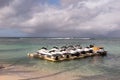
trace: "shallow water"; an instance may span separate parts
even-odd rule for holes
[[[75,76],[79,78],[79,76],[83,76],[82,80],[100,80],[102,79],[112,80],[114,79],[119,80],[120,68],[120,39],[92,39],[88,40],[78,39],[56,39],[38,38],[17,38],[19,39],[14,38],[8,39],[10,38],[6,38],[2,39],[1,37],[0,42],[0,64],[7,64],[20,65],[37,70],[57,72],[65,73],[63,72],[69,72]],[[53,47],[53,46],[57,46],[60,47],[66,45],[77,45],[75,44],[79,44],[85,47],[89,45],[89,44],[93,44],[101,46],[104,46],[107,51],[108,51],[108,55],[104,57],[97,57],[99,56],[82,59],[73,60],[61,62],[51,62],[43,60],[35,59],[30,59],[27,57],[27,53],[29,52],[33,52],[42,47],[46,47],[49,49]],[[104,77],[106,78],[103,78]]]

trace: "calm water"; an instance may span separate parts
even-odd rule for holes
[[[114,80],[112,79],[120,80],[119,73],[120,75],[120,39],[92,39],[88,40],[76,39],[49,39],[33,38],[29,38],[11,39],[2,39],[1,37],[0,42],[0,64],[10,64],[21,65],[34,69],[45,71],[62,72],[68,72],[73,73],[76,77],[83,76],[83,80],[90,80],[88,79],[96,80],[100,80],[103,78],[101,77],[105,77],[109,80]],[[25,55],[29,52],[33,52],[42,47],[48,47],[46,48],[50,49],[54,46],[58,46],[60,47],[66,45],[77,45],[75,44],[80,44],[85,47],[86,46],[90,45],[88,44],[93,44],[101,46],[104,46],[107,51],[108,51],[108,55],[105,57],[94,57],[82,59],[68,61],[62,62],[51,62],[43,60],[34,59],[30,59]]]

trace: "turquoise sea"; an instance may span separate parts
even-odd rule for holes
[[[69,72],[73,74],[77,77],[82,76],[82,80],[116,80],[120,80],[120,44],[120,40],[119,38],[111,39],[109,38],[105,39],[101,38],[97,39],[86,39],[74,38],[70,39],[66,38],[65,39],[59,38],[0,38],[0,65],[5,64],[17,65],[24,66],[37,70],[47,71],[60,72]],[[67,61],[61,62],[50,62],[45,60],[35,59],[31,59],[27,57],[27,53],[30,52],[34,52],[41,48],[42,47],[46,47],[49,49],[50,49],[54,46],[56,46],[60,47],[66,45],[76,45],[79,44],[84,47],[85,47],[91,44],[94,44],[98,46],[102,46],[108,51],[108,55],[104,57],[96,56],[97,57],[92,57],[81,59]],[[104,76],[104,79],[103,78]]]

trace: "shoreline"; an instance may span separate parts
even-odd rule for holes
[[[38,71],[29,69],[29,68],[22,66],[18,66],[14,65],[16,66],[7,67],[2,69],[0,69],[0,80],[14,80],[12,79],[17,80],[72,80],[76,78],[74,75],[66,71],[55,72],[45,71],[40,70]]]

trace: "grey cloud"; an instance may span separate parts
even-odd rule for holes
[[[87,0],[61,0],[61,5],[64,6],[68,6],[72,4],[75,4],[79,2],[85,1]]]
[[[76,37],[83,36],[95,36],[93,37],[100,36],[108,36],[109,32],[113,32],[119,28],[118,25],[117,26],[113,24],[119,24],[118,23],[120,18],[118,17],[113,16],[115,15],[119,15],[115,13],[117,12],[120,13],[119,11],[114,11],[114,13],[110,13],[114,10],[115,7],[113,5],[117,3],[115,2],[112,3],[108,2],[109,3],[100,2],[100,4],[103,4],[98,7],[93,8],[89,8],[90,4],[89,6],[86,6],[87,1],[83,3],[82,2],[82,6],[80,6],[81,4],[73,2],[75,3],[73,4],[68,6],[61,10],[57,9],[53,10],[53,12],[52,13],[52,9],[49,11],[46,10],[47,14],[44,13],[44,12],[36,18],[35,16],[31,19],[33,19],[37,21],[38,25],[35,26],[38,28],[35,28],[32,34],[32,36],[38,34],[40,34],[42,36],[41,34],[44,34],[44,36],[78,36]],[[44,24],[40,22],[42,18],[46,18],[45,19],[41,21],[46,22],[45,24],[50,23],[49,25],[50,26],[45,27],[45,25],[42,25],[42,26],[43,27],[38,27],[41,26],[40,24],[42,24]],[[111,7],[114,9],[110,9],[109,11],[109,7]],[[54,14],[58,13],[57,14],[57,15]],[[45,17],[41,17],[42,16],[43,16]],[[50,18],[50,22],[49,21]],[[91,0],[90,1],[91,3]],[[107,5],[109,6],[106,6]],[[55,12],[57,13],[54,13]],[[61,15],[63,16],[60,16]],[[55,25],[52,25],[53,24]]]
[[[3,7],[9,5],[9,4],[11,0],[0,0],[0,7]]]
[[[120,35],[120,29],[117,30],[113,31],[111,31],[106,35],[110,35],[110,37],[120,37],[119,33]]]
[[[20,22],[21,23],[29,19],[33,13],[32,10],[35,6],[39,5],[40,0],[32,1],[34,0],[10,0],[9,3],[9,5],[4,6],[0,5],[2,6],[0,13],[0,19],[1,25],[0,23],[1,26],[0,27],[5,26],[3,27],[7,26],[12,27],[16,26],[20,26]],[[1,0],[1,1],[5,1],[3,3],[6,1],[7,3],[7,0]]]
[[[113,34],[113,36],[119,34],[119,26],[120,16],[119,18],[120,11],[120,7],[119,0],[113,1],[115,0],[105,0],[107,1],[99,0],[61,0],[61,5],[57,6],[49,4],[47,1],[48,0],[35,0],[37,1],[29,0],[30,1],[24,0],[15,0],[11,2],[10,1],[9,6],[7,6],[1,7],[2,11],[0,11],[0,27],[3,28],[2,26],[10,27],[19,29],[22,32],[28,35],[29,36],[34,36],[39,37],[37,36],[44,37],[94,37],[101,36],[99,37],[111,36],[112,32]],[[8,11],[4,10],[7,9],[8,9]]]

